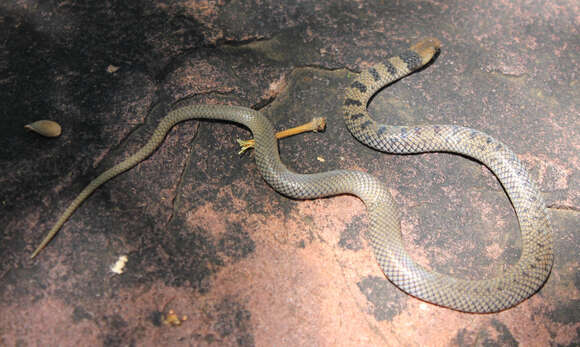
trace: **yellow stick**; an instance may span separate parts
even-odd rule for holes
[[[309,122],[305,124],[289,129],[276,133],[276,138],[279,139],[310,131],[316,132],[324,130],[326,125],[326,119],[322,117],[316,117]],[[241,150],[237,153],[242,154],[247,150],[254,147],[255,142],[253,139],[247,140],[243,140],[237,139],[237,141],[241,147]]]

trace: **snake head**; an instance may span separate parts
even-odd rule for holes
[[[410,47],[410,49],[420,55],[422,60],[422,65],[423,65],[429,62],[435,54],[441,47],[441,43],[438,39],[434,38],[425,38],[420,41],[414,45]]]

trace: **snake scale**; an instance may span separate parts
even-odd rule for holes
[[[522,249],[520,260],[497,277],[481,280],[465,280],[430,271],[415,262],[405,250],[401,234],[399,211],[385,184],[367,173],[347,170],[337,170],[313,174],[298,174],[286,168],[280,160],[273,125],[259,112],[245,107],[218,105],[193,105],[175,109],[160,121],[151,138],[139,151],[91,181],[66,209],[32,255],[36,256],[48,243],[81,203],[99,186],[136,165],[155,151],[175,124],[192,119],[210,119],[230,121],[244,125],[250,129],[255,141],[255,158],[258,169],[267,183],[279,193],[296,199],[310,199],[345,194],[357,195],[365,204],[369,215],[370,241],[378,263],[391,282],[410,295],[435,304],[466,312],[496,312],[513,306],[532,295],[543,285],[550,273],[553,261],[553,236],[545,204],[526,170],[513,152],[500,142],[479,131],[454,125],[394,126],[380,124],[373,120],[367,110],[368,101],[380,89],[420,68],[430,61],[439,49],[440,43],[435,39],[424,39],[407,50],[359,74],[347,89],[343,107],[346,124],[352,135],[364,144],[380,151],[395,153],[414,153],[440,151],[458,153],[475,159],[486,165],[498,178],[507,193],[516,212],[521,231]]]

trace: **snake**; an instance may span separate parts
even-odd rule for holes
[[[405,248],[402,236],[400,211],[385,183],[368,173],[354,170],[335,170],[310,174],[297,173],[286,167],[281,161],[273,125],[261,112],[247,107],[226,105],[189,105],[174,109],[161,119],[147,143],[135,153],[98,176],[83,189],[64,211],[30,257],[35,257],[51,240],[74,212],[97,188],[114,177],[130,169],[151,155],[161,144],[173,126],[181,122],[194,119],[220,120],[241,124],[251,131],[255,141],[254,152],[256,166],[264,180],[278,193],[294,199],[312,199],[345,194],[357,196],[365,205],[369,220],[368,240],[381,270],[394,285],[411,296],[433,304],[464,312],[481,313],[498,312],[514,306],[536,293],[546,282],[553,264],[553,234],[548,213],[543,200],[530,176],[515,154],[502,143],[480,131],[455,125],[395,126],[377,123],[367,111],[368,103],[379,90],[423,67],[440,51],[440,41],[434,38],[425,38],[396,55],[359,73],[346,89],[343,105],[345,123],[351,134],[360,142],[379,151],[398,154],[432,152],[444,152],[455,153],[472,158],[488,167],[499,180],[508,196],[518,218],[521,234],[521,254],[518,261],[494,277],[474,280],[458,278],[430,270],[414,261]]]

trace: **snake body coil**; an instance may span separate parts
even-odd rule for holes
[[[68,207],[31,256],[36,256],[48,243],[81,203],[97,188],[110,179],[131,168],[149,156],[163,141],[169,130],[177,123],[192,119],[214,119],[231,121],[245,125],[252,131],[255,142],[255,155],[257,167],[268,184],[280,193],[293,198],[306,199],[352,193],[362,199],[368,210],[370,222],[370,239],[377,261],[390,280],[407,293],[429,302],[466,312],[493,312],[508,308],[529,297],[542,286],[549,274],[553,259],[552,233],[544,204],[528,174],[513,152],[509,151],[503,144],[480,132],[471,129],[446,125],[414,127],[397,127],[378,124],[371,118],[366,109],[368,101],[377,90],[419,68],[431,60],[440,44],[434,39],[426,39],[395,57],[360,74],[347,90],[344,105],[346,123],[352,134],[360,141],[378,150],[397,153],[411,153],[441,151],[460,153],[476,159],[488,166],[499,178],[509,196],[518,216],[522,233],[522,254],[520,260],[501,276],[487,280],[463,280],[426,270],[412,260],[405,250],[401,236],[399,211],[386,186],[371,175],[359,171],[337,170],[314,174],[298,174],[287,169],[280,160],[273,126],[261,113],[244,107],[216,105],[193,105],[174,110],[161,120],[148,143],[136,153],[99,176],[88,185]]]

